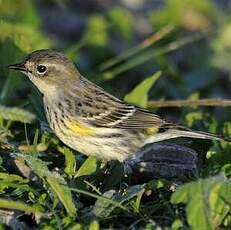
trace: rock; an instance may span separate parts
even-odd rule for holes
[[[174,144],[155,144],[157,143],[146,146],[137,154],[125,162],[126,167],[132,172],[132,178],[136,181],[143,182],[147,181],[151,179],[160,178],[170,179],[177,178],[182,178],[193,177],[197,176],[198,172],[198,154],[193,150],[187,147]]]

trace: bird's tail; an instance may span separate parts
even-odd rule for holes
[[[177,129],[171,128],[173,129],[169,129],[161,133],[159,133],[149,137],[146,142],[145,144],[151,143],[154,142],[159,142],[164,140],[182,137],[187,137],[191,138],[204,139],[217,140],[221,141],[222,140],[226,141],[231,142],[231,139],[217,135],[200,131],[196,131],[185,128],[185,129]]]

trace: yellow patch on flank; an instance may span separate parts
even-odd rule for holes
[[[147,135],[154,135],[154,134],[158,133],[159,129],[158,127],[150,127],[152,128],[147,128],[146,131]]]
[[[95,130],[94,129],[87,126],[75,120],[76,121],[69,121],[66,123],[69,129],[74,133],[81,136],[89,136],[94,134],[95,132]]]

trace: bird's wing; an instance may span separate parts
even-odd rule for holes
[[[148,111],[139,108],[121,101],[113,96],[103,91],[99,88],[94,88],[94,98],[92,98],[90,105],[86,105],[83,109],[86,113],[84,120],[93,125],[100,127],[116,128],[129,129],[143,129],[153,127],[160,127],[168,123],[163,120],[158,116]],[[87,97],[89,98],[89,94]]]
[[[134,107],[130,106],[123,106],[125,107],[115,108],[111,109],[92,117],[87,119],[88,121],[89,122],[97,126],[106,127],[122,128],[126,129],[131,128],[147,128],[153,126],[157,126],[159,127],[163,122],[160,118],[154,115],[147,113],[144,112]]]
[[[138,108],[130,106],[125,106],[122,108],[117,108],[113,110],[109,111],[111,112],[107,114],[106,115],[92,121],[95,125],[107,127],[119,128],[128,129],[140,129],[152,127],[159,127],[163,125],[164,121],[162,120],[157,116],[153,114],[143,111]]]

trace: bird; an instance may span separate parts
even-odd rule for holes
[[[148,144],[175,138],[183,137],[205,139],[220,140],[224,139],[217,135],[200,131],[195,131],[181,125],[166,121],[157,115],[149,111],[123,101],[110,94],[100,87],[82,76],[73,62],[68,59],[63,53],[52,49],[44,49],[31,52],[24,61],[17,64],[9,65],[8,69],[18,70],[27,76],[43,95],[43,100],[47,121],[57,137],[65,144],[71,148],[87,156],[93,156],[104,161],[118,160],[122,162],[136,155],[140,149]]]

